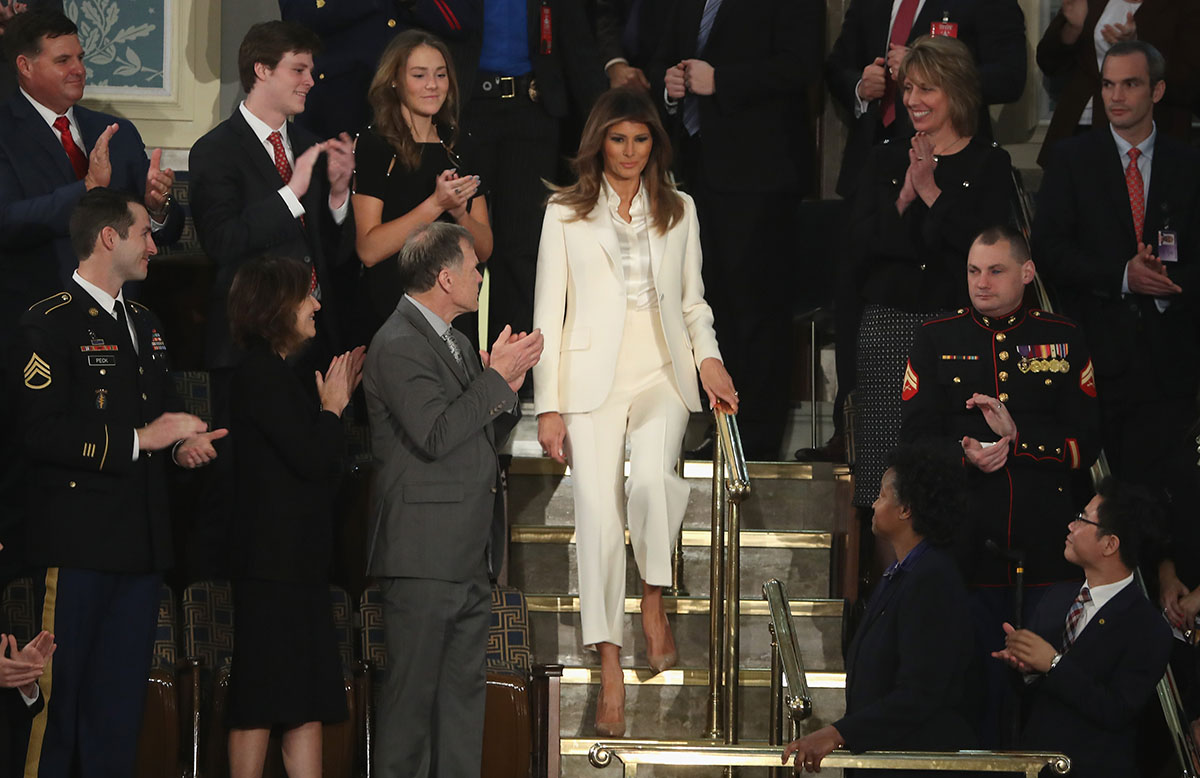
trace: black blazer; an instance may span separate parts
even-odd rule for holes
[[[785,191],[806,192],[811,184],[813,143],[807,107],[807,90],[819,79],[822,7],[814,0],[759,0],[755,2],[724,2],[718,11],[704,52],[695,51],[705,0],[677,0],[648,72],[653,99],[663,101],[665,71],[687,58],[700,58],[715,67],[715,94],[699,97],[703,163],[707,186],[720,191],[743,192]],[[678,138],[687,132],[682,127],[683,103],[674,112],[673,132]]]
[[[177,405],[168,373],[167,352],[159,319],[138,303],[126,303],[127,314],[138,334],[138,354],[131,353],[115,319],[98,309],[94,299],[73,281],[66,290],[33,306],[20,320],[18,373],[24,367],[24,381],[18,385],[28,471],[27,555],[33,566],[60,566],[126,573],[161,571],[170,565],[172,552],[165,483],[165,466],[171,452],[141,452],[136,462],[132,460],[134,431]]]
[[[1156,141],[1147,196],[1144,236],[1151,243],[1167,222],[1179,235],[1179,263],[1167,267],[1170,277],[1184,289],[1182,294],[1173,296],[1166,313],[1159,313],[1152,298],[1142,295],[1121,296],[1122,279],[1126,263],[1136,254],[1137,247],[1122,161],[1107,123],[1081,136],[1065,139],[1058,144],[1041,186],[1032,233],[1032,250],[1040,271],[1060,295],[1064,312],[1082,323],[1095,364],[1101,397],[1116,399],[1152,386],[1168,397],[1194,397],[1200,380],[1200,338],[1196,332],[1200,283],[1200,152],[1159,132]]]
[[[1166,78],[1167,88],[1162,100],[1153,109],[1159,129],[1182,141],[1188,141],[1192,116],[1192,104],[1200,89],[1200,18],[1200,0],[1143,0],[1135,14],[1138,39],[1152,44],[1163,54],[1167,65]],[[1066,21],[1061,12],[1054,17],[1037,46],[1037,63],[1043,74],[1061,87],[1056,95],[1055,108],[1038,160],[1043,167],[1049,164],[1051,147],[1060,140],[1073,135],[1089,99],[1093,99],[1093,122],[1097,127],[1106,123],[1100,89],[1100,74],[1094,42],[1094,29],[1109,0],[1088,0],[1088,12],[1079,39],[1071,47],[1062,44],[1061,33]]]
[[[340,417],[319,407],[313,392],[305,389],[295,371],[264,344],[249,349],[234,373],[231,391],[231,435],[234,445],[236,500],[234,571],[235,577],[297,582],[327,582],[332,557],[334,500],[345,452],[345,435]]]
[[[1156,685],[1166,669],[1172,642],[1170,627],[1133,581],[1096,612],[1056,667],[1026,689],[1030,707],[1021,739],[1021,749],[1064,752],[1072,761],[1071,774],[1087,778],[1127,778],[1138,775],[1135,758],[1136,722],[1141,709],[1153,696]],[[1080,588],[1077,584],[1063,584],[1047,592],[1028,626],[1059,650],[1067,613]]]
[[[233,367],[240,354],[229,333],[226,308],[228,292],[237,269],[248,260],[269,252],[315,264],[322,290],[322,309],[318,314],[318,326],[323,328],[336,354],[341,343],[333,270],[341,227],[334,222],[328,206],[329,185],[324,156],[315,163],[310,186],[301,201],[305,209],[305,223],[292,215],[278,192],[283,183],[264,147],[243,117],[238,107],[229,118],[195,142],[189,156],[191,208],[199,242],[218,270],[211,292],[207,328],[205,364],[208,369]],[[287,132],[296,159],[319,139],[303,128],[291,123]]]
[[[1026,40],[1023,14],[1016,0],[926,0],[911,29],[908,45],[918,38],[929,35],[931,23],[947,18],[958,25],[958,37],[973,53],[979,68],[984,108],[981,112],[981,133],[990,137],[990,122],[985,105],[1012,102],[1021,98],[1026,78]],[[837,184],[837,193],[848,198],[854,193],[863,162],[870,148],[883,138],[880,100],[870,102],[867,111],[855,119],[856,88],[865,67],[878,57],[886,57],[893,0],[852,0],[844,18],[840,35],[827,58],[825,70],[827,84],[834,101],[848,112],[850,131]],[[911,124],[902,102],[902,90],[896,89],[896,125],[892,137],[905,138],[912,134]]]
[[[977,738],[972,726],[977,663],[966,589],[951,557],[938,548],[928,547],[908,570],[900,569],[881,593],[874,595],[849,647],[847,658],[846,715],[834,723],[851,751],[880,750],[956,750],[974,747]]]
[[[551,17],[552,37],[550,54],[540,52],[540,24],[542,0],[527,0],[527,26],[531,60],[540,102],[550,116],[564,118],[572,105],[581,114],[586,115],[596,97],[608,87],[599,52],[582,4],[579,0],[548,0]],[[460,111],[472,100],[477,83],[482,40],[482,29],[460,41],[447,41],[454,58],[460,94]]]
[[[7,338],[20,314],[37,301],[64,288],[79,262],[70,244],[68,225],[71,212],[86,190],[83,181],[77,180],[59,138],[20,92],[0,106],[0,255],[4,257],[0,283],[0,339]],[[149,163],[141,137],[131,122],[76,105],[73,110],[87,154],[107,126],[115,121],[120,127],[110,140],[109,151],[112,173],[109,187],[144,197],[146,176]],[[177,241],[185,224],[179,204],[172,203],[164,228],[154,233],[155,243],[161,247]]]

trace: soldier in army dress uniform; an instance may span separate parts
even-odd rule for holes
[[[204,464],[216,455],[210,442],[226,431],[207,432],[204,422],[191,414],[168,412],[172,404],[166,346],[158,318],[143,306],[123,300],[122,284],[144,279],[154,246],[148,213],[136,197],[97,187],[82,197],[70,220],[71,243],[81,260],[67,289],[33,305],[21,318],[19,337],[23,369],[18,390],[29,479],[27,562],[35,566],[42,628],[55,634],[59,646],[39,681],[45,704],[32,723],[24,775],[45,778],[70,776],[73,761],[86,766],[82,775],[132,775],[154,633],[161,573],[169,564],[171,552],[165,478],[167,456],[186,468]]]
[[[1097,458],[1100,442],[1094,371],[1081,328],[1072,320],[1023,305],[1024,290],[1036,273],[1023,237],[1005,226],[985,230],[972,244],[967,262],[967,280],[972,306],[943,319],[928,322],[918,331],[903,382],[901,441],[940,441],[959,450],[968,473],[970,510],[959,545],[969,586],[979,647],[989,652],[1003,648],[1002,622],[1014,620],[1014,564],[986,546],[989,540],[1005,551],[1023,553],[1025,583],[1024,614],[1031,614],[1047,584],[1079,578],[1078,570],[1063,559],[1062,548],[1069,524],[1090,495],[1076,493],[1072,486]]]

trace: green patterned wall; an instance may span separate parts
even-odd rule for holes
[[[79,36],[84,49],[88,88],[100,87],[104,92],[118,93],[133,90],[163,94],[169,90],[169,78],[164,65],[164,53],[169,49],[172,0],[67,0],[63,8],[79,27]]]

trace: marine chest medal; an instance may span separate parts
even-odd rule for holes
[[[1027,345],[1023,346],[1019,344],[1016,348],[1020,357],[1016,367],[1023,373],[1028,373],[1030,369],[1030,360],[1029,358],[1032,352],[1032,347]]]

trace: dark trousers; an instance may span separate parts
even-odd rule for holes
[[[476,168],[462,173],[479,175],[486,194],[494,241],[493,253],[487,263],[490,274],[488,340],[492,342],[505,325],[511,325],[515,332],[532,330],[533,293],[541,225],[548,191],[542,181],[555,178],[559,141],[558,121],[523,93],[509,99],[476,97],[467,105],[462,125],[473,137],[475,153],[470,163]],[[478,339],[474,332],[469,332],[473,343]]]
[[[485,661],[491,608],[490,584],[482,560],[478,574],[469,581],[458,582],[413,578],[380,578],[388,665],[380,690],[378,738],[374,756],[375,772],[384,778],[455,778],[479,775],[481,768],[486,689]]]
[[[121,574],[71,568],[49,568],[36,578],[36,606],[41,610],[41,628],[54,633],[57,648],[40,681],[45,706],[32,722],[26,764],[26,775],[41,778],[126,778],[133,775],[156,625],[161,576],[154,574]]]
[[[791,372],[791,295],[786,283],[788,263],[796,261],[797,250],[790,231],[796,219],[799,197],[781,192],[721,192],[706,180],[698,136],[684,143],[686,175],[685,188],[695,198],[702,246],[705,298],[714,311],[716,333],[723,358],[740,396],[738,422],[747,459],[773,461],[779,458],[787,414]]]

